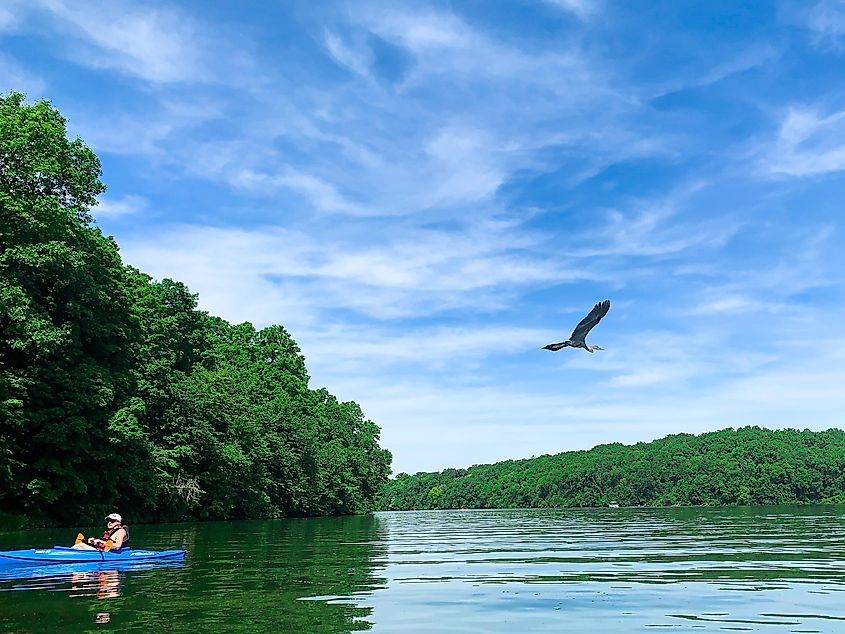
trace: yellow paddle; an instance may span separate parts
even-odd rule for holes
[[[109,538],[104,544],[101,550],[104,552],[110,551],[114,546],[114,542]],[[82,533],[78,533],[74,545],[78,544],[85,541],[85,537]]]

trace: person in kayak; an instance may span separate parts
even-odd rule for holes
[[[94,550],[103,550],[109,541],[112,541],[111,552],[117,552],[129,548],[129,527],[123,524],[121,515],[117,513],[113,513],[105,517],[107,528],[103,535],[102,539],[91,537],[85,542],[81,532],[72,548]]]

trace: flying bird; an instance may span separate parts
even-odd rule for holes
[[[561,342],[548,344],[542,348],[553,351],[558,351],[565,347],[582,348],[591,353],[597,350],[604,350],[600,346],[586,344],[585,338],[592,328],[597,325],[602,318],[606,315],[610,307],[610,300],[605,300],[596,304],[592,309],[587,316],[582,319],[575,328],[568,340]]]

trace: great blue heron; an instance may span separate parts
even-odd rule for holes
[[[570,337],[567,341],[556,343],[551,343],[542,348],[554,351],[558,351],[565,347],[582,348],[591,353],[597,350],[604,350],[599,345],[588,345],[585,341],[586,336],[590,331],[606,314],[610,308],[610,304],[609,300],[605,300],[596,304],[587,316],[582,319],[575,328]]]

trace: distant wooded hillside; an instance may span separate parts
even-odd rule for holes
[[[755,505],[797,503],[845,503],[845,432],[835,429],[819,432],[745,427],[695,435],[679,434],[646,443],[601,445],[587,451],[575,451],[460,469],[447,469],[439,473],[400,474],[383,489],[377,505],[384,510],[467,508],[562,507],[604,506],[616,501],[620,506],[711,505]]]

